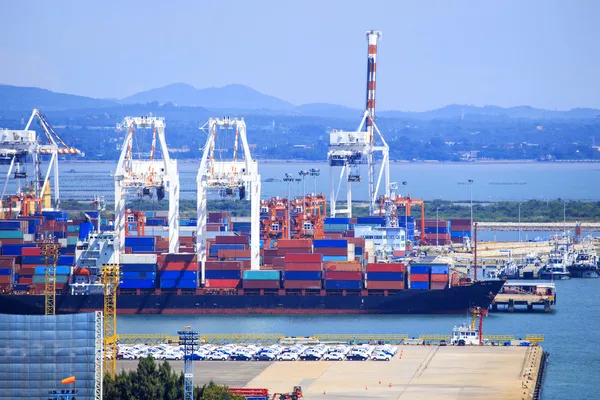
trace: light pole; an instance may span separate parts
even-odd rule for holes
[[[408,203],[408,182],[403,180],[402,184],[405,188],[405,228],[406,238],[404,239],[408,240],[408,223],[407,216],[409,204]],[[421,227],[423,231],[424,233],[424,227]]]
[[[199,332],[190,330],[190,326],[186,326],[183,331],[178,331],[179,339],[179,345],[184,347],[184,400],[193,400],[193,379],[194,375],[193,364],[193,352],[199,348]]]
[[[470,191],[470,220],[471,234],[471,238],[473,238],[473,210],[472,191],[472,185],[474,181],[471,179],[468,180]]]
[[[288,173],[286,173],[283,180],[288,183],[288,187],[287,206],[287,217],[286,215],[287,223],[287,239],[290,239],[291,237],[290,216],[291,212],[290,208],[291,200],[290,195],[291,197],[290,191],[291,183],[294,179],[292,175]]]
[[[436,246],[439,246],[439,208],[440,207],[436,208]]]
[[[519,203],[518,206],[518,241],[521,242],[521,203]]]
[[[315,169],[313,168],[309,170],[309,174],[314,178],[314,196],[316,196],[317,192],[316,178],[320,175],[320,169]]]

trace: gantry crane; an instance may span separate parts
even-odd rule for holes
[[[38,109],[34,109],[26,125],[24,130],[16,130],[0,129],[0,164],[8,164],[9,166],[2,191],[2,197],[4,201],[9,180],[14,180],[16,184],[16,194],[17,198],[26,197],[36,199],[48,209],[60,209],[60,194],[58,160],[58,155],[84,155],[81,151],[66,144],[55,131]],[[41,165],[41,155],[50,155],[50,159],[45,176],[42,180]],[[37,135],[35,131],[30,129],[33,122],[36,117],[43,131],[44,135]],[[26,169],[26,165],[30,158],[33,164],[33,175],[30,182]],[[50,175],[53,170],[54,176],[54,199],[51,198],[50,183]],[[12,212],[12,198],[9,206]],[[25,189],[30,186],[29,190]]]
[[[200,128],[208,130],[208,136],[197,174],[197,211],[196,250],[201,267],[201,280],[204,284],[205,273],[207,216],[208,216],[207,199],[209,192],[224,197],[239,196],[240,201],[246,198],[246,192],[250,192],[251,210],[251,270],[258,270],[260,265],[260,202],[261,184],[257,161],[252,158],[247,139],[245,121],[241,118],[211,118]],[[233,158],[229,161],[215,160],[215,153],[218,131],[234,131]],[[243,158],[238,155],[238,144],[240,140],[243,152]]]
[[[397,196],[396,193],[397,186],[395,182],[390,184],[390,196],[380,196],[379,201],[379,215],[382,217],[386,216],[386,226],[391,227],[398,227],[398,215],[397,211],[398,207],[403,207],[405,210],[405,217],[411,217],[411,208],[415,205],[420,206],[421,210],[420,216],[421,220],[421,242],[424,242],[425,212],[425,202],[421,199],[413,199],[407,192],[406,196]],[[406,231],[408,234],[408,226],[405,226]]]
[[[311,194],[304,197],[299,197],[291,201],[293,214],[290,228],[292,238],[307,238],[320,239],[324,237],[324,222],[327,212],[326,206],[327,200],[322,194]]]
[[[102,281],[104,288],[104,313],[103,317],[104,333],[104,344],[103,348],[104,354],[104,373],[115,377],[116,371],[117,343],[118,339],[117,330],[116,310],[117,304],[117,291],[120,279],[120,270],[118,264],[102,265]]]
[[[389,168],[389,147],[375,123],[375,109],[376,67],[377,45],[382,33],[378,31],[367,31],[368,47],[367,80],[367,90],[366,105],[363,117],[356,131],[351,132],[334,130],[330,131],[330,142],[328,154],[328,159],[330,167],[331,190],[330,199],[330,211],[332,218],[342,213],[352,218],[352,184],[361,182],[360,165],[367,165],[368,173],[368,201],[370,215],[373,215],[382,178],[385,174],[384,189],[385,195],[389,197],[389,185],[390,181]],[[344,180],[346,181],[346,194],[347,208],[341,209],[336,205],[341,185]],[[374,156],[379,151],[382,157],[380,170],[375,184],[375,161]],[[341,167],[338,184],[336,190],[334,168]]]
[[[163,199],[167,190],[169,197],[168,224],[169,234],[169,253],[177,253],[179,249],[179,196],[180,188],[177,161],[170,158],[165,138],[165,125],[164,118],[154,117],[126,117],[121,123],[117,125],[117,129],[127,131],[114,177],[115,181],[115,230],[117,238],[115,250],[119,255],[124,248],[126,232],[126,195],[136,195],[140,197],[152,197],[152,190],[156,190],[156,196],[159,201]],[[140,157],[134,160],[134,134],[136,128],[143,129],[153,128],[153,133],[151,149],[147,161]],[[156,145],[157,137],[159,142],[162,155],[162,159],[156,159]]]
[[[44,292],[45,296],[45,315],[55,315],[56,291],[56,269],[60,248],[60,244],[56,243],[53,236],[50,234],[42,234],[40,242],[41,253],[45,261],[45,288]]]
[[[271,248],[271,242],[280,239],[284,239],[289,237],[288,228],[288,199],[284,198],[274,197],[268,200],[261,200],[260,210],[261,236],[264,243],[264,248]]]

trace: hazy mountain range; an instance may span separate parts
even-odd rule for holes
[[[45,111],[112,108],[134,104],[143,104],[157,102],[161,104],[172,102],[174,106],[203,107],[210,110],[246,110],[252,113],[265,113],[344,118],[356,118],[361,116],[363,111],[339,105],[323,103],[313,103],[296,106],[284,100],[257,91],[247,86],[234,84],[218,88],[197,89],[190,85],[182,83],[176,83],[162,87],[140,92],[123,99],[100,99],[54,92],[40,88],[0,85],[0,111],[28,111],[35,107]],[[595,118],[600,116],[600,110],[587,108],[578,108],[567,111],[559,111],[540,109],[528,106],[521,106],[506,108],[495,106],[449,105],[439,109],[421,112],[385,111],[378,112],[378,117],[431,119],[442,118],[458,118],[464,113],[465,116],[544,119],[549,118]]]

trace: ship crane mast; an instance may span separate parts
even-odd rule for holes
[[[54,199],[50,199],[50,204],[53,209],[58,210],[60,206],[60,198],[58,156],[67,154],[84,156],[81,151],[66,144],[55,131],[44,116],[38,109],[33,109],[24,130],[12,130],[4,129],[0,130],[0,164],[9,164],[9,166],[2,191],[2,200],[5,196],[9,180],[14,179],[16,183],[16,196],[24,195],[23,190],[27,184],[28,174],[24,169],[26,161],[31,157],[33,164],[33,188],[32,193],[35,198],[42,198],[50,193],[50,175],[53,171]],[[47,171],[43,180],[41,170],[41,155],[51,155]],[[36,132],[30,129],[32,124],[36,118],[43,130],[43,135],[36,135]],[[25,179],[25,186],[21,183]]]
[[[167,189],[169,197],[168,224],[169,246],[169,253],[177,253],[179,249],[179,199],[180,187],[177,161],[170,158],[165,136],[165,126],[164,118],[151,117],[127,117],[117,126],[117,130],[127,130],[116,171],[114,175],[115,181],[115,230],[116,234],[115,253],[120,254],[125,247],[126,211],[126,195],[133,195],[148,197],[152,195],[152,190],[156,190],[157,200],[162,200]],[[148,160],[134,159],[133,146],[135,128],[146,129],[153,128],[153,135],[151,149]],[[156,159],[156,142],[158,138],[162,159]]]
[[[384,189],[385,194],[388,198],[390,194],[389,156],[389,147],[375,122],[376,59],[378,42],[381,37],[381,31],[368,31],[366,35],[368,43],[367,72],[367,86],[366,107],[361,121],[356,131],[352,132],[339,131],[334,129],[330,133],[330,142],[328,156],[331,184],[330,204],[331,216],[346,214],[348,218],[352,216],[352,184],[361,181],[359,169],[360,165],[366,164],[368,171],[368,200],[370,216],[374,213],[382,178],[385,174]],[[347,208],[343,209],[336,206],[341,185],[345,179],[346,187]],[[379,152],[382,156],[381,165],[376,183],[375,180],[375,164],[374,155]],[[338,184],[336,189],[334,170],[336,167],[341,167]]]
[[[207,208],[207,197],[210,192],[223,196],[232,196],[239,195],[239,200],[246,199],[246,192],[250,192],[251,208],[251,270],[258,270],[260,261],[260,202],[261,184],[257,161],[252,158],[246,135],[246,122],[241,118],[225,118],[210,118],[201,129],[207,130],[208,136],[197,175],[197,211],[196,250],[201,267],[201,280],[204,284],[206,255],[206,238],[208,209]],[[233,157],[231,161],[216,160],[214,155],[218,132],[230,130],[235,132],[233,151]],[[240,141],[243,153],[243,159],[238,159],[238,145]]]

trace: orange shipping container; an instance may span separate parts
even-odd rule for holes
[[[309,239],[280,239],[277,243],[277,247],[280,248],[311,248],[312,246],[312,241]]]
[[[327,262],[323,264],[325,265],[324,266],[327,271],[346,271],[351,272],[362,271],[362,267],[361,264],[354,262],[343,263],[335,262]]]
[[[403,281],[367,281],[367,290],[403,290],[405,286]]]
[[[449,275],[445,274],[432,274],[431,277],[431,282],[446,282],[446,284],[449,280]]]
[[[218,258],[222,259],[239,258],[250,258],[251,256],[251,251],[249,250],[223,249],[218,251]]]
[[[12,276],[7,275],[4,275],[0,276],[0,284],[7,284],[11,283],[12,277]]]
[[[410,278],[411,282],[429,282],[429,275],[427,274],[410,274]]]

